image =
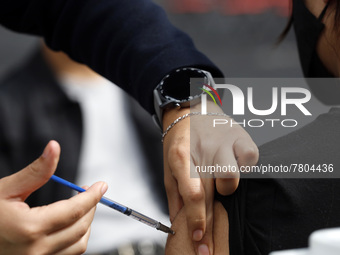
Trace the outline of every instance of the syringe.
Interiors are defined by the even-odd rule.
[[[149,226],[166,233],[175,234],[175,233],[172,229],[153,219],[149,217],[131,209],[114,201],[103,196],[99,202],[103,204],[124,214]],[[79,192],[83,192],[86,190],[76,185],[57,176],[53,175],[52,175],[50,179],[54,181],[70,188]]]

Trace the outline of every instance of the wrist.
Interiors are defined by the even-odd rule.
[[[188,113],[193,112],[201,112],[201,103],[200,103],[190,107],[166,109],[164,112],[163,119],[163,132],[173,121],[182,116]],[[207,100],[207,112],[214,113],[224,113],[221,107],[220,107],[210,100]]]
[[[183,67],[175,70],[163,78],[154,91],[154,100],[155,112],[154,119],[162,131],[164,130],[164,126],[171,121],[171,119],[187,113],[190,111],[190,106],[200,103],[201,97],[203,93],[203,86],[214,86],[214,81],[210,73],[200,69],[189,67]],[[193,78],[197,79],[194,81],[190,80]],[[166,111],[168,116],[164,117]]]
[[[190,107],[186,107],[188,108],[176,108],[168,109],[164,111],[163,120],[163,133],[167,128],[171,123],[172,123],[178,118],[188,113],[190,113]]]
[[[210,108],[209,109],[215,112],[208,111],[206,114],[202,114],[200,110],[199,112],[199,107],[194,107],[190,108],[190,111],[180,111],[180,109],[177,109],[177,111],[173,111],[167,114],[167,116],[163,124],[164,127],[169,123],[171,122],[163,131],[162,138],[162,144],[164,141],[164,139],[168,132],[177,125],[182,126],[178,123],[182,122],[187,124],[181,124],[184,125],[190,125],[190,123],[183,121],[186,119],[190,117],[191,116],[199,116],[197,115],[206,116],[220,116],[229,118],[229,116],[224,113],[221,108],[216,105],[217,104],[212,104]],[[175,117],[177,117],[173,122],[170,121]],[[186,131],[189,132],[189,128],[186,128]],[[178,118],[178,114],[181,114]]]

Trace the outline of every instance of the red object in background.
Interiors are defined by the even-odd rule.
[[[167,0],[167,6],[169,6],[169,10],[172,12],[179,13],[203,13],[208,12],[214,9],[215,4],[213,0]]]
[[[264,12],[270,9],[274,9],[274,10],[278,11],[279,14],[283,15],[287,15],[289,14],[290,6],[290,1],[288,0],[232,0],[224,0],[223,3],[223,9],[226,14],[234,15],[245,14],[256,14]]]
[[[286,16],[290,14],[290,0],[167,0],[167,4],[172,12],[179,13],[202,13],[209,12],[215,10],[223,13],[227,15],[256,14],[258,14],[270,10],[275,10],[278,14]]]

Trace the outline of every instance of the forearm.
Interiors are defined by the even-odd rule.
[[[77,61],[84,63],[122,88],[138,100],[146,110],[153,114],[153,90],[159,81],[168,73],[174,69],[184,66],[194,66],[209,70],[216,76],[221,76],[220,72],[204,55],[197,51],[189,37],[171,25],[162,9],[148,0],[131,0],[127,1],[109,0],[48,0],[12,1],[0,2],[0,23],[16,31],[43,36],[51,49],[64,51]]]
[[[166,254],[169,255],[175,254],[177,255],[186,254],[184,255],[192,254],[196,254],[195,249],[191,240],[189,232],[187,228],[185,213],[184,214],[184,207],[178,214],[174,220],[172,227],[176,232],[175,235],[169,235],[166,246]],[[229,225],[228,214],[220,202],[214,202],[214,221],[213,232],[212,234],[214,238],[214,254],[222,254],[229,255]]]

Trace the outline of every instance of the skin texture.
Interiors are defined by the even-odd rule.
[[[167,242],[165,255],[188,255],[195,254],[195,248],[192,244],[190,236],[188,231],[184,208],[177,214],[177,215],[173,223],[172,228],[176,231],[175,235],[169,235]],[[229,228],[228,215],[221,203],[215,201],[214,206],[214,213],[213,217],[214,221],[214,225],[212,231],[214,242],[214,248],[215,254],[220,254],[229,255]]]
[[[334,28],[334,13],[336,1],[329,1],[330,5],[324,18],[323,23],[325,24],[325,28],[320,37],[317,46],[317,53],[325,67],[336,77],[340,77],[340,46],[339,42],[340,38],[340,31],[337,30],[337,28]],[[314,16],[318,17],[324,8],[328,1],[305,0],[305,4]]]
[[[87,191],[77,195],[67,200],[60,201],[46,206],[31,208],[24,202],[29,195],[47,182],[56,169],[60,153],[60,148],[58,142],[52,141],[46,147],[43,154],[34,162],[22,170],[14,174],[0,180],[0,223],[0,254],[19,254],[31,255],[48,254],[81,254],[85,252],[90,232],[90,227],[95,211],[96,205],[107,190],[107,184],[102,182],[97,183],[88,188]]]
[[[191,178],[190,173],[190,167],[198,166],[227,165],[241,166],[242,165],[255,165],[258,160],[258,149],[246,131],[239,126],[235,126],[231,127],[226,125],[216,128],[212,128],[212,120],[215,118],[211,116],[190,116],[192,117],[182,120],[169,131],[164,140],[164,176],[168,199],[170,216],[172,222],[184,205],[186,218],[187,227],[197,253],[200,244],[207,244],[209,248],[209,254],[213,254],[214,250],[212,230],[214,223],[213,211],[214,191],[216,186],[218,192],[223,195],[228,195],[233,193],[237,188],[239,181],[239,173],[214,176],[210,176],[210,178],[199,178],[204,176],[195,175],[197,178]],[[165,128],[171,124],[178,117],[190,112],[190,108],[184,108],[180,109],[172,109],[166,112],[164,117],[163,122]],[[220,108],[211,102],[208,102],[208,112],[222,112]],[[194,107],[193,111],[200,111],[200,104]],[[213,177],[217,178],[215,182]]]

